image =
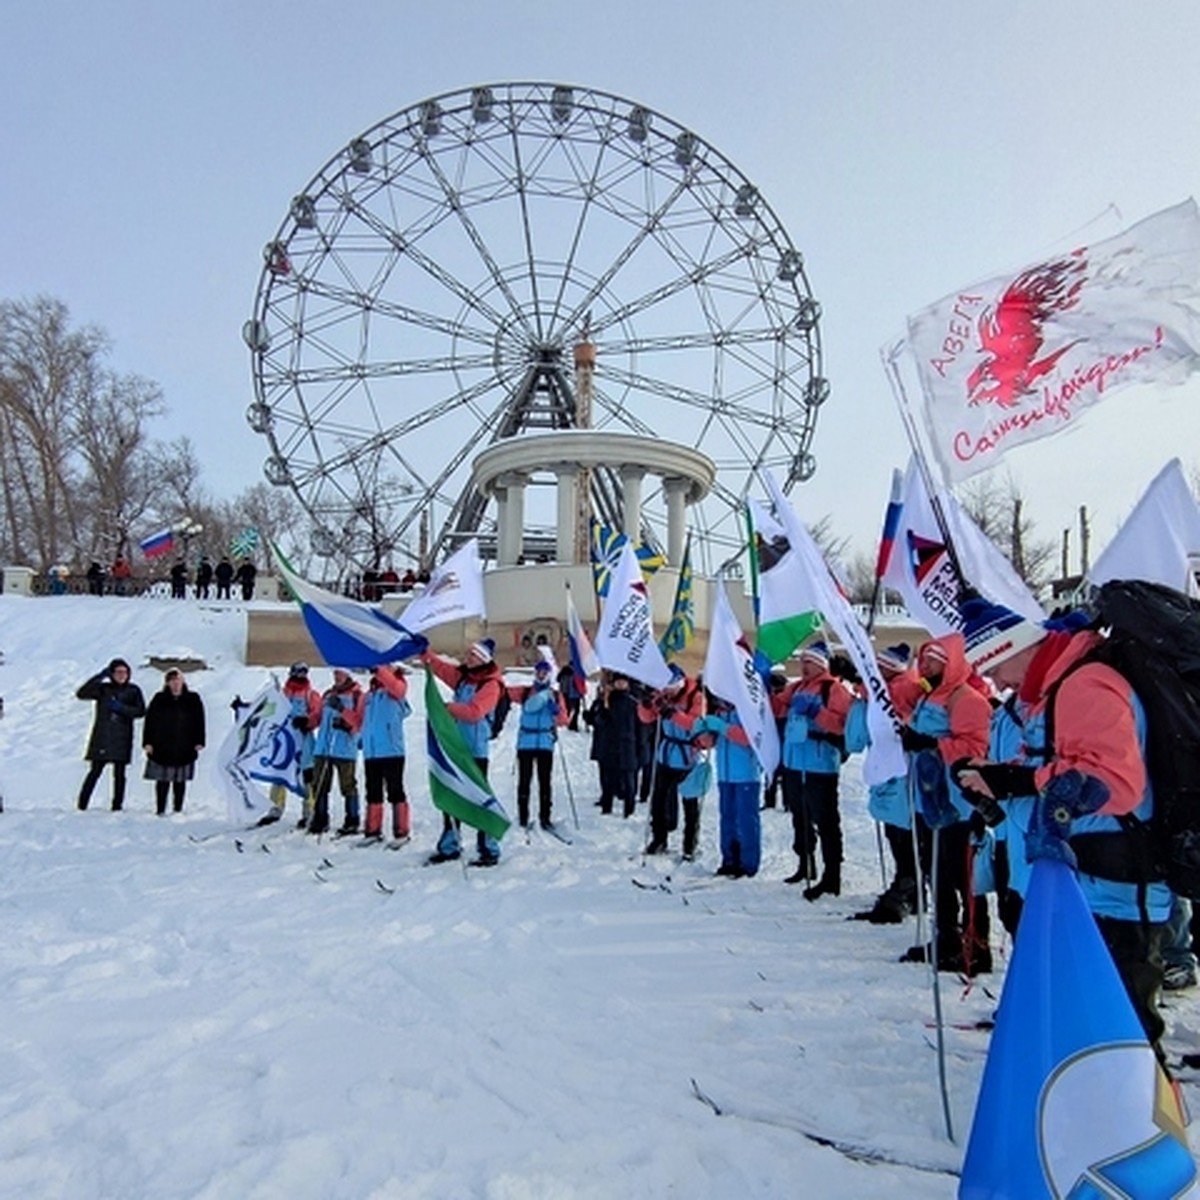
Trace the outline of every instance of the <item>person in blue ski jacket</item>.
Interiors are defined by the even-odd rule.
[[[320,721],[315,737],[314,754],[314,808],[307,832],[318,836],[329,829],[329,798],[333,777],[337,775],[340,793],[344,803],[344,821],[337,834],[344,836],[358,832],[360,827],[359,799],[356,775],[359,732],[362,726],[364,697],[362,689],[346,669],[334,668],[333,685],[323,694]]]
[[[453,690],[453,697],[446,707],[449,714],[456,722],[477,765],[486,778],[488,770],[490,735],[490,716],[499,701],[504,684],[503,674],[495,659],[495,642],[488,637],[471,644],[462,664],[426,650],[419,659],[436,677]],[[461,855],[461,842],[458,822],[443,813],[443,831],[429,862],[438,863],[459,859]],[[478,830],[476,865],[494,867],[500,860],[500,845],[497,839]]]
[[[1031,800],[1024,836],[1026,858],[1064,861],[1077,870],[1080,888],[1152,1047],[1162,1060],[1163,1019],[1157,1007],[1163,980],[1162,948],[1172,907],[1172,893],[1163,880],[1145,877],[1137,832],[1153,818],[1154,795],[1145,762],[1146,716],[1142,703],[1123,674],[1091,656],[1104,639],[1101,633],[1062,621],[1032,622],[1001,605],[974,598],[962,607],[971,665],[1001,690],[1015,690],[1025,708],[1022,750],[1006,762],[975,759],[955,764],[956,776],[974,802]]]
[[[800,654],[800,676],[771,698],[773,712],[785,721],[781,750],[784,798],[793,820],[793,847],[800,861],[796,871],[784,881],[793,884],[809,881],[814,873],[814,850],[819,841],[822,859],[821,879],[804,890],[805,899],[812,901],[825,894],[840,895],[843,846],[838,793],[845,724],[853,698],[848,688],[830,672],[828,646],[822,639],[809,643]]]
[[[986,754],[992,709],[983,693],[987,686],[976,676],[967,660],[963,634],[955,632],[925,641],[916,652],[920,694],[900,734],[906,755],[911,803],[917,816],[920,864],[928,880],[937,861],[933,885],[938,970],[971,975],[991,972],[990,921],[986,896],[975,896],[968,860],[973,808],[951,773],[951,765],[962,758]],[[929,950],[922,944],[906,950],[903,961],[925,961]]]
[[[894,864],[893,878],[871,908],[854,914],[856,919],[863,919],[875,924],[899,924],[915,910],[917,898],[917,870],[907,777],[902,775],[870,786],[868,792],[868,810],[873,819],[881,824]],[[906,721],[922,692],[909,645],[904,642],[880,648],[876,653],[876,661],[895,713],[901,721]]]
[[[703,690],[695,680],[690,680],[677,664],[670,664],[671,680],[663,689],[654,692],[638,706],[638,720],[649,727],[657,723],[657,745],[651,801],[651,838],[645,849],[645,854],[658,854],[667,852],[669,833],[677,827],[680,802],[679,786],[697,760],[697,752],[693,742],[695,724],[704,714]],[[684,799],[683,858],[690,859],[694,856],[699,832],[699,799]]]
[[[404,773],[406,754],[404,722],[412,712],[407,697],[407,680],[402,667],[382,665],[371,669],[369,683],[364,700],[361,742],[364,764],[366,801],[365,838],[372,841],[382,841],[385,797],[392,810],[392,837],[397,841],[407,840],[411,833],[410,808],[404,788]]]
[[[554,662],[544,657],[535,664],[533,684],[525,686],[518,685],[507,688],[514,704],[520,705],[520,720],[516,742],[518,774],[517,783],[518,820],[523,828],[527,828],[530,821],[530,795],[533,776],[536,769],[539,798],[539,822],[542,828],[550,828],[552,824],[552,768],[558,728],[568,722],[568,712],[561,693],[554,685]]]
[[[308,664],[301,661],[292,664],[282,690],[289,707],[288,726],[291,735],[298,742],[300,759],[300,777],[304,788],[301,815],[295,828],[306,829],[311,818],[313,805],[313,767],[315,736],[321,717],[321,694],[310,682]],[[270,785],[269,796],[271,808],[256,824],[261,827],[280,821],[285,811],[288,789],[284,784],[277,783]]]
[[[759,808],[762,770],[756,753],[734,707],[710,694],[708,715],[696,723],[695,731],[712,735],[715,739],[713,750],[718,786],[721,863],[715,874],[734,878],[752,877],[758,873],[761,855],[761,822]]]

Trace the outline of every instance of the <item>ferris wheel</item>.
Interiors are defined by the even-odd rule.
[[[313,551],[367,567],[388,559],[433,562],[469,536],[494,537],[495,519],[470,477],[473,457],[497,441],[540,430],[583,427],[651,436],[697,448],[717,464],[717,484],[689,513],[695,566],[709,572],[738,552],[744,537],[738,506],[763,468],[790,486],[812,477],[815,418],[830,389],[821,373],[820,306],[810,293],[802,257],[762,195],[724,155],[687,128],[637,103],[591,89],[544,83],[504,83],[452,92],[422,101],[375,125],[335,154],[296,195],[265,253],[252,316],[242,330],[251,352],[255,397],[246,419],[271,445],[264,472],[273,484],[293,489],[313,520]],[[621,526],[620,483],[598,470],[590,481],[592,513],[603,523]],[[595,347],[588,403],[581,403],[572,372],[573,350],[583,340]],[[662,544],[664,519],[650,492],[642,502],[643,541]],[[531,505],[525,519],[534,545],[538,510]]]

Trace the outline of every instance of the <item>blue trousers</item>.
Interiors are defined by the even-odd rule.
[[[721,780],[718,785],[720,824],[720,842],[722,866],[735,868],[748,875],[756,875],[760,864],[761,848],[759,800],[761,787],[758,782],[727,783]]]

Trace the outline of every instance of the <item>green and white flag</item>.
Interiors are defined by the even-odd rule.
[[[806,606],[800,598],[809,593],[807,577],[783,526],[766,506],[751,499],[746,502],[750,544],[750,561],[758,627],[755,646],[757,664],[762,671],[787,659],[797,647],[820,629],[822,623],[821,614]]]
[[[436,808],[453,818],[498,840],[502,839],[511,822],[474,759],[458,725],[448,711],[432,672],[426,672],[425,699],[427,726],[427,751],[431,797]]]

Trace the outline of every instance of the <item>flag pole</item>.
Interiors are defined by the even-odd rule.
[[[898,366],[898,359],[907,340],[902,338],[893,343],[891,347],[881,351],[885,371],[891,385],[904,428],[925,486],[933,514],[944,543],[947,555],[958,579],[961,591],[966,585],[964,575],[940,498],[940,490],[934,480],[927,455],[923,447],[910,399]]]
[[[916,857],[918,872],[918,931],[922,930],[921,907],[925,908],[926,924],[930,934],[928,944],[919,938],[918,945],[927,944],[936,1037],[936,1049],[939,1089],[946,1136],[952,1144],[955,1140],[950,1109],[946,1069],[945,1033],[938,972],[936,912],[937,866],[939,842],[938,830],[932,831],[931,878],[933,909],[927,903],[919,849]],[[927,457],[924,452],[912,408],[898,365],[898,360],[907,339],[898,339],[881,355],[916,462],[924,483],[934,516],[959,585],[960,595],[965,587],[965,580],[937,489],[934,484]],[[918,845],[913,779],[909,773],[908,786],[914,848]]]

